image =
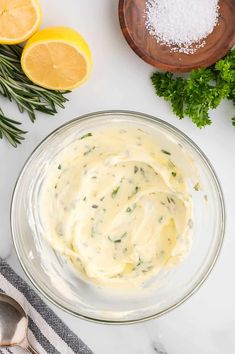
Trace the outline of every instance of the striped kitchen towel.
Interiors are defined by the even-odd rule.
[[[5,261],[0,258],[0,292],[5,293],[14,298],[22,305],[29,317],[29,326],[28,337],[31,344],[38,352],[40,354],[92,354],[92,351],[67,327],[57,316],[27,284],[23,279],[19,277]],[[21,349],[12,347],[10,348],[0,348],[0,354],[13,354],[22,353]]]

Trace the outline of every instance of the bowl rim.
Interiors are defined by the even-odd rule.
[[[190,61],[187,63],[188,55],[184,53],[174,52],[171,51],[172,48],[165,45],[164,48],[164,55],[160,59],[158,53],[163,47],[161,44],[156,41],[155,45],[158,51],[151,53],[138,42],[137,37],[137,33],[141,32],[146,41],[149,38],[154,38],[146,29],[141,26],[136,26],[134,22],[128,21],[129,9],[134,3],[130,4],[125,0],[119,0],[118,8],[119,16],[119,22],[123,36],[130,47],[140,59],[160,70],[165,72],[168,71],[174,73],[185,73],[200,68],[206,68],[212,65],[225,56],[235,45],[235,33],[234,28],[230,29],[229,25],[231,19],[231,25],[234,21],[234,15],[232,15],[230,20],[230,15],[235,9],[233,0],[221,2],[217,22],[212,31],[208,36],[210,40],[207,39],[205,46],[200,50],[203,52],[197,52],[190,55]],[[217,38],[217,34],[224,20],[227,28],[222,33],[221,37]],[[173,58],[173,62],[166,61],[166,57],[169,57]],[[215,43],[220,46],[215,51]]]
[[[61,125],[50,133],[35,147],[26,160],[22,167],[16,180],[12,195],[10,207],[10,221],[11,235],[16,253],[21,266],[26,275],[36,289],[48,300],[62,310],[77,317],[94,323],[107,324],[134,324],[157,318],[169,312],[178,307],[196,293],[197,291],[204,283],[214,267],[220,253],[224,241],[226,218],[225,203],[222,188],[217,175],[212,165],[207,157],[195,142],[180,130],[171,124],[159,118],[145,113],[129,110],[119,110],[105,110],[88,113],[77,117]],[[35,153],[45,142],[50,140],[50,138],[63,129],[79,121],[83,121],[91,118],[111,115],[126,115],[130,117],[146,119],[152,122],[154,122],[165,128],[169,131],[175,133],[180,137],[187,141],[192,148],[197,152],[207,167],[213,179],[214,184],[218,197],[219,206],[221,210],[221,222],[220,229],[218,233],[218,240],[212,260],[204,271],[200,278],[191,290],[178,301],[167,308],[154,314],[131,320],[106,320],[85,315],[66,307],[46,292],[36,281],[26,266],[17,246],[16,237],[13,226],[13,213],[16,195],[21,178],[28,165],[33,158]]]

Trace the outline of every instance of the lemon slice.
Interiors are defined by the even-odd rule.
[[[20,43],[28,39],[39,28],[41,21],[42,15],[38,0],[0,0],[0,44],[11,44]]]
[[[91,53],[88,45],[81,35],[74,30],[66,27],[50,27],[52,28],[47,28],[33,35],[27,43],[23,51],[21,62],[23,70],[30,80],[39,85],[46,88],[56,90],[70,90],[80,85],[88,79],[90,73],[92,64]]]

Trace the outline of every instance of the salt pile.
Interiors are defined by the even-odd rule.
[[[170,46],[172,51],[182,52],[188,54],[192,54],[199,48],[205,46],[205,38],[212,32],[218,21],[218,17],[219,7],[218,0],[148,0],[146,6],[146,27],[151,35],[155,37],[158,43]]]

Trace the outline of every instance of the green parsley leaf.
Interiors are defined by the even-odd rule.
[[[80,140],[84,139],[88,137],[91,137],[92,135],[92,133],[88,133],[84,135],[80,138]]]
[[[235,49],[233,49],[223,58],[210,67],[194,70],[186,76],[184,75],[180,76],[169,73],[156,72],[152,74],[151,79],[153,85],[156,93],[159,97],[163,97],[165,100],[170,102],[174,113],[181,119],[187,116],[191,119],[194,124],[200,128],[211,124],[211,119],[209,115],[209,110],[217,108],[223,99],[227,98],[235,104]],[[235,127],[235,117],[232,117],[232,123]]]
[[[112,191],[111,196],[113,198],[115,198],[120,188],[120,186],[117,187]]]
[[[161,152],[167,155],[171,155],[171,153],[163,149],[162,148]]]

